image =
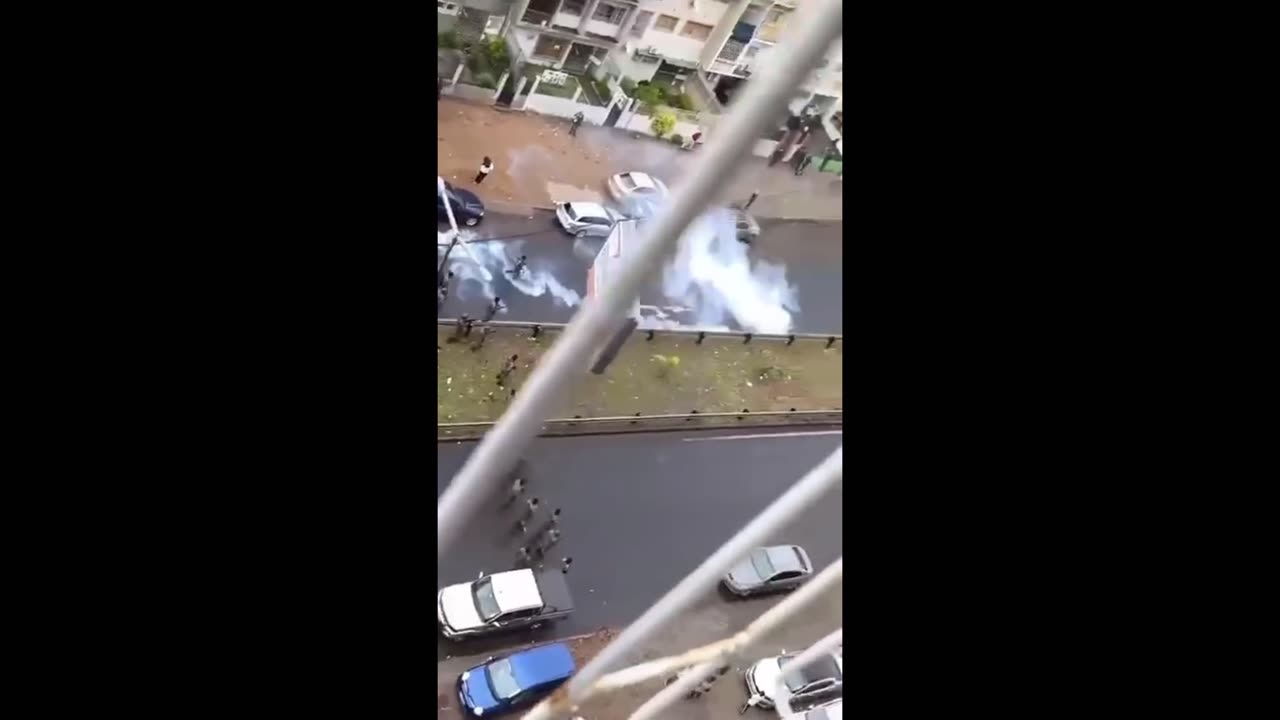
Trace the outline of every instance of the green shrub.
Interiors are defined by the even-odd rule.
[[[600,79],[596,79],[592,81],[599,96],[604,100],[610,99],[612,95],[612,91],[609,86],[607,80]]]
[[[671,132],[675,127],[677,120],[674,114],[666,111],[659,111],[654,114],[650,122],[650,127],[654,134],[660,138]]]
[[[681,93],[670,98],[668,104],[679,109],[691,111],[695,109],[694,103],[691,97],[686,93]]]
[[[510,51],[504,39],[498,37],[490,41],[484,45],[484,54],[488,60],[491,67],[505,69],[510,66]]]
[[[494,89],[496,88],[496,81],[493,75],[487,71],[475,74],[472,79],[474,84],[485,88]]]
[[[634,97],[634,92],[636,88],[636,83],[630,78],[626,76],[622,76],[620,80],[620,85],[624,93],[630,97]]]
[[[656,86],[645,84],[647,85],[638,85],[635,89],[634,98],[647,105],[653,106],[662,105],[663,94],[660,88]]]
[[[675,145],[682,146],[684,142],[684,139],[682,135],[677,133],[670,136],[670,142]]]
[[[456,49],[462,46],[462,42],[461,37],[457,31],[449,30],[438,34],[438,48],[447,49]]]

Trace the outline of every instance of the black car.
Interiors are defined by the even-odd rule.
[[[456,188],[446,181],[444,185],[449,196],[454,216],[458,223],[469,227],[477,225],[485,214],[485,207],[478,197],[470,191]],[[447,222],[448,216],[445,206],[445,198],[437,188],[438,202],[438,221]]]

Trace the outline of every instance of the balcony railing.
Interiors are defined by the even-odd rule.
[[[537,25],[551,25],[552,14],[533,10],[526,10],[522,16],[521,21],[527,23]]]

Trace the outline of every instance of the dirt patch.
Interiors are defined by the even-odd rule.
[[[842,409],[842,343],[827,348],[824,340],[798,340],[789,347],[782,342],[757,340],[745,345],[741,339],[707,337],[700,346],[690,335],[658,335],[648,341],[643,331],[635,332],[603,376],[583,371],[576,379],[555,417],[597,417],[709,412],[812,410]],[[438,330],[438,423],[489,421],[501,416],[538,361],[558,336],[559,331],[545,330],[535,339],[527,329],[497,327],[479,350],[473,350],[471,341],[451,342],[454,329],[440,326]],[[518,354],[517,369],[500,388],[495,378],[510,356]]]

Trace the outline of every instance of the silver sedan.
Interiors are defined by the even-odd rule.
[[[589,236],[598,237],[606,237],[617,223],[625,217],[616,211],[596,203],[586,202],[557,202],[556,215],[558,222],[566,231],[579,237]]]
[[[731,569],[723,581],[727,589],[736,595],[742,596],[794,589],[812,577],[813,567],[807,554],[800,546],[784,545],[761,548],[752,551],[747,558]]]

